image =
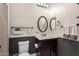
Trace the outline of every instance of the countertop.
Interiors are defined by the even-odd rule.
[[[9,38],[13,38],[24,37],[29,37],[34,35],[26,35],[22,34],[24,35],[9,35]]]
[[[67,38],[62,37],[58,37],[59,39],[63,39],[71,41],[74,41],[79,42],[79,40],[74,40]]]
[[[15,38],[24,37],[28,37],[33,36],[40,40],[44,40],[56,38],[60,37],[62,36],[54,35],[43,36],[37,35],[28,35],[24,34],[20,35],[15,35],[11,34],[13,35],[9,35],[9,38]]]
[[[37,39],[42,40],[46,40],[50,39],[59,38],[68,40],[75,41],[79,41],[79,40],[74,40],[62,37],[63,36],[54,36],[44,37],[40,37],[33,35],[26,35],[22,34],[24,35],[9,35],[9,38],[15,38],[22,37],[26,37],[35,36]]]

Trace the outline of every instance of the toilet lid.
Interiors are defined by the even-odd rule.
[[[20,56],[29,56],[31,55],[27,52],[28,53],[22,53],[18,55]]]

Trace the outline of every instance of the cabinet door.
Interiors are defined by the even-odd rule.
[[[40,50],[40,55],[43,56],[50,56],[51,55],[50,50],[50,44],[49,43],[51,42],[45,41],[41,41]]]
[[[42,40],[40,42],[40,47],[38,55],[43,56],[57,56],[58,54],[57,48],[58,50],[57,45],[57,37],[56,39],[52,39]]]
[[[57,56],[58,55],[57,46],[57,39],[52,39],[51,43],[50,47],[51,45],[51,56]]]
[[[2,46],[2,39],[3,41],[2,34],[2,29],[3,31],[2,23],[3,25],[1,18],[1,4],[0,6],[0,46]],[[2,47],[0,47],[0,57],[2,54]]]
[[[8,15],[7,11],[8,13],[8,8],[6,4],[2,3],[0,3],[0,41],[1,49],[0,47],[1,52],[0,50],[1,55],[8,55],[8,41],[9,43],[8,36]]]

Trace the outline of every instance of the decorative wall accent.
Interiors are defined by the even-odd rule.
[[[40,16],[37,23],[38,28],[40,31],[41,32],[45,32],[47,30],[48,26],[48,21],[46,17],[44,16]],[[53,31],[59,28],[63,28],[63,26],[59,20],[56,20],[56,15],[55,17],[50,19],[49,26],[51,31]]]
[[[41,32],[45,32],[47,30],[48,26],[48,22],[45,16],[40,16],[42,17],[39,17],[37,24],[38,28]]]
[[[49,23],[50,29],[51,31],[56,29],[56,18],[52,18],[50,21],[50,25]]]
[[[59,20],[56,20],[56,15],[55,17],[50,19],[50,21],[49,26],[51,31],[58,29],[58,28],[56,27],[63,28],[63,26]]]

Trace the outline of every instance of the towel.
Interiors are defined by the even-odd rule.
[[[77,27],[74,25],[67,26],[69,25],[66,26],[65,24],[64,29],[64,34],[71,35],[77,35]]]
[[[70,26],[70,33],[71,35],[75,35],[75,26]]]
[[[67,25],[63,26],[64,30],[64,34],[65,34],[69,35],[69,27],[70,26]]]
[[[19,49],[19,53],[24,53],[29,51],[29,41],[20,41],[19,43],[18,41]]]

